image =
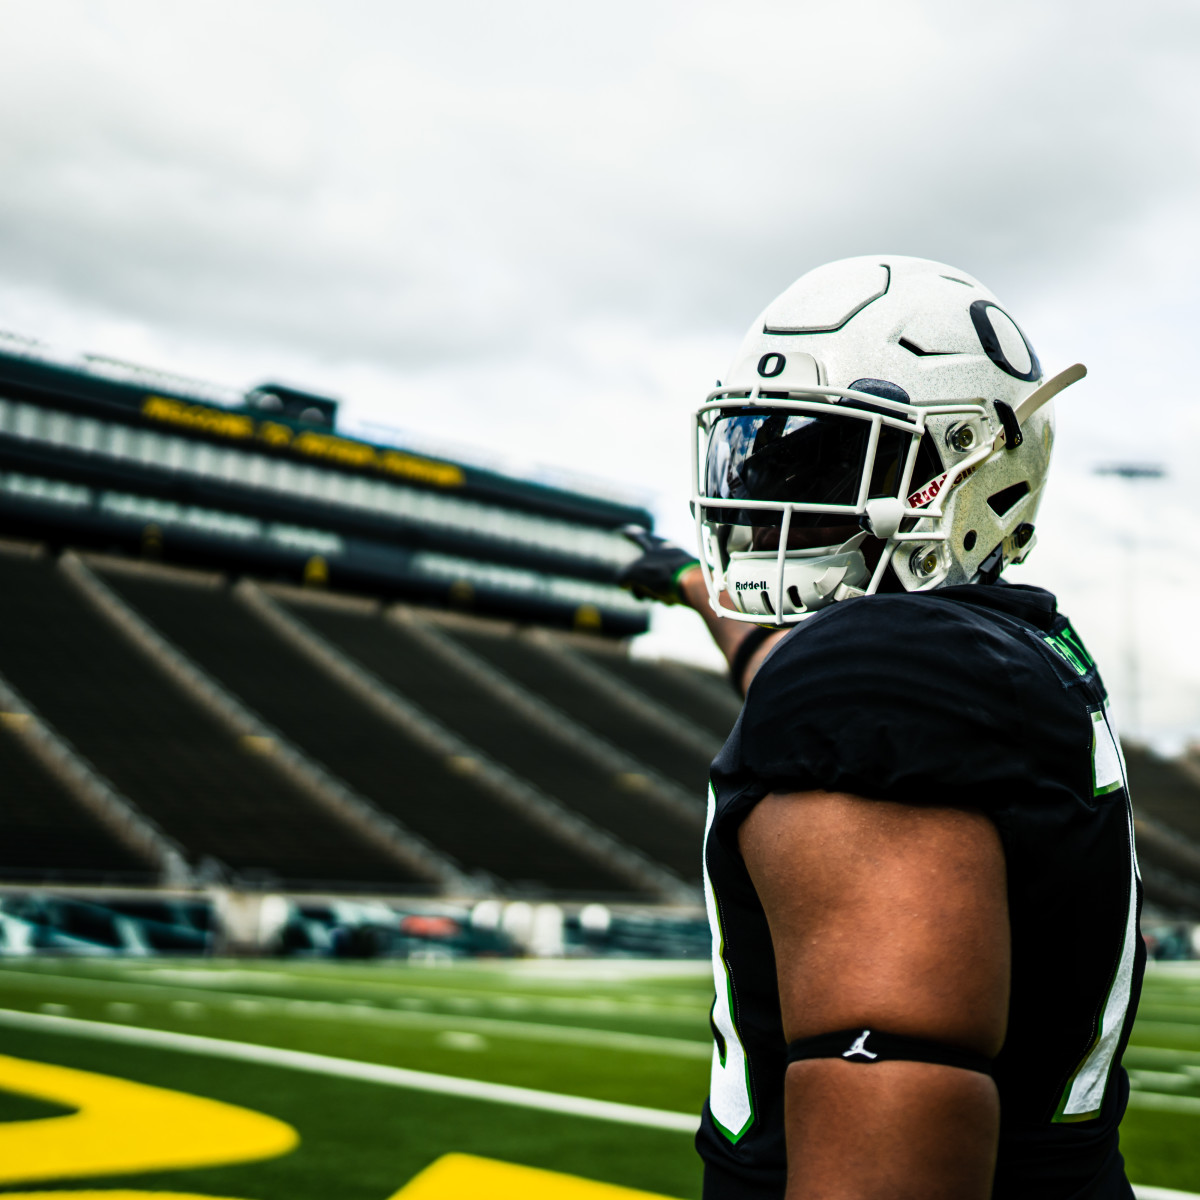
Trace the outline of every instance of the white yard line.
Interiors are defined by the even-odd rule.
[[[156,1003],[168,1003],[173,999],[189,999],[219,1010],[245,1011],[250,1004],[266,1015],[339,1022],[368,1021],[376,1024],[422,1029],[457,1029],[500,1038],[587,1046],[708,1061],[712,1055],[711,1042],[544,1023],[539,1023],[454,1013],[415,1012],[347,1002],[287,999],[260,993],[243,993],[182,987],[178,985],[6,971],[0,975],[22,987],[43,991],[48,981],[72,993],[140,995]]]
[[[9,1010],[0,1010],[0,1026],[129,1044],[302,1071],[402,1088],[566,1115],[692,1134],[699,1123],[696,1115],[649,1108],[423,1072],[241,1042]],[[1129,1102],[1136,1107],[1200,1112],[1200,1099],[1133,1092]],[[1134,1185],[1136,1200],[1200,1200],[1198,1194],[1144,1185]],[[1191,1101],[1186,1108],[1179,1102]]]
[[[10,1010],[0,1010],[0,1026],[80,1037],[226,1059],[357,1080],[405,1089],[451,1096],[566,1115],[692,1134],[698,1129],[698,1115],[682,1113],[437,1074],[304,1052],[214,1038]]]

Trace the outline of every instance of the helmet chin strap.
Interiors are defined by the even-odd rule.
[[[858,585],[867,583],[868,573],[861,546],[868,535],[865,531],[855,535],[834,550],[832,554],[801,560],[798,565],[808,569],[796,573],[799,577],[794,580],[789,578],[787,587],[795,587],[806,611],[813,612],[830,604],[842,597],[837,596],[838,589],[851,588],[858,592]],[[785,565],[785,576],[789,574]]]
[[[793,613],[812,613],[838,600],[862,594],[870,576],[861,547],[868,534],[863,530],[838,546],[817,547],[807,550],[786,550],[781,573],[777,554],[734,555],[726,572],[726,586],[737,606],[744,612],[776,617]],[[774,595],[781,580],[783,595]]]

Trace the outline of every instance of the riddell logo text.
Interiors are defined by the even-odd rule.
[[[735,591],[760,590],[766,590],[767,584],[761,581],[753,582],[747,582],[737,581],[735,584]]]

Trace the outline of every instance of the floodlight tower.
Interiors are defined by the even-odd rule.
[[[1132,737],[1142,733],[1140,695],[1140,679],[1137,628],[1137,533],[1122,533],[1121,541],[1124,552],[1123,608],[1124,622],[1125,679],[1128,701],[1128,732]],[[1096,475],[1116,477],[1132,483],[1161,479],[1167,474],[1162,464],[1129,462],[1100,464],[1093,470]]]

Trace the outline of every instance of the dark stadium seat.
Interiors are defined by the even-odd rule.
[[[682,820],[621,787],[619,780],[598,773],[594,765],[568,745],[554,741],[518,714],[505,708],[456,668],[433,653],[400,624],[385,618],[314,605],[291,605],[293,612],[391,687],[489,755],[564,804],[692,882],[699,881],[700,814],[695,822]]]
[[[1144,747],[1126,741],[1123,745],[1129,778],[1131,796],[1135,813],[1144,813],[1168,829],[1184,836],[1195,846],[1200,847],[1200,779],[1178,762],[1160,757]]]
[[[107,623],[68,584],[51,562],[0,556],[0,626],[10,633],[0,641],[0,671],[75,748],[186,851],[193,862],[210,856],[243,876],[280,880],[294,886],[327,885],[398,888],[411,880],[392,860],[316,806],[196,706]]]
[[[515,812],[502,806],[473,780],[392,725],[284,643],[227,591],[201,590],[143,578],[110,575],[108,582],[162,632],[275,728],[351,786],[455,860],[468,872],[485,872],[519,888],[585,895],[629,895],[628,884]]]
[[[676,663],[661,663],[633,658],[605,649],[591,649],[583,644],[575,644],[572,648],[583,653],[599,667],[616,676],[651,699],[723,741],[729,735],[742,706],[725,678],[714,673]]]
[[[157,867],[117,838],[92,812],[83,806],[30,753],[12,729],[0,725],[0,778],[4,782],[0,807],[0,880],[17,881],[101,882],[151,884],[157,881]]]
[[[707,786],[710,758],[662,738],[654,729],[648,727],[634,714],[595,691],[581,686],[576,676],[564,669],[533,641],[494,632],[456,626],[447,632],[470,650],[492,664],[510,678],[637,759],[679,783],[702,804]]]

